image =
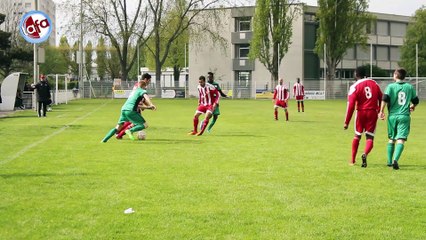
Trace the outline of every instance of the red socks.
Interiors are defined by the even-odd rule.
[[[196,134],[197,130],[199,121],[199,119],[194,117],[193,121],[194,127],[193,133],[194,131]]]
[[[367,155],[370,153],[373,148],[373,139],[367,139],[366,142],[365,151],[363,152]]]
[[[356,156],[360,140],[359,138],[354,137],[352,143],[352,163],[355,163]]]

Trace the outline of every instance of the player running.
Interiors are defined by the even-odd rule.
[[[380,102],[382,98],[382,92],[378,84],[373,80],[365,77],[366,75],[365,68],[359,67],[354,71],[356,81],[350,88],[348,94],[348,98],[346,114],[344,124],[344,129],[347,129],[354,111],[356,107],[357,110],[355,120],[355,135],[352,142],[352,153],[350,165],[354,165],[358,148],[362,133],[365,132],[366,140],[366,145],[362,157],[362,163],[361,167],[366,168],[367,166],[367,156],[372,150],[377,121],[377,114],[380,107]]]
[[[300,104],[302,108],[302,112],[304,112],[304,88],[303,84],[300,83],[300,78],[297,78],[297,82],[294,84],[293,89],[293,95],[295,98],[297,102],[298,113],[299,111],[300,113]]]
[[[227,98],[227,94],[223,93],[218,83],[214,81],[214,75],[212,72],[208,72],[208,83],[214,86],[217,90],[221,97],[223,97]],[[213,112],[213,117],[212,121],[209,125],[207,129],[207,132],[210,132],[212,128],[216,122],[220,114],[219,106],[219,102],[216,106],[216,107]]]
[[[289,120],[287,108],[288,104],[288,100],[290,95],[287,86],[283,85],[283,80],[282,77],[279,81],[279,83],[275,88],[272,102],[274,102],[274,112],[275,120],[278,120],[278,107],[284,108],[286,119],[287,122]]]
[[[219,94],[217,89],[212,85],[206,82],[205,76],[199,76],[199,84],[197,88],[199,93],[199,97],[198,106],[194,116],[193,122],[194,130],[188,133],[190,135],[195,135],[199,136],[203,134],[208,124],[213,112],[217,105],[219,101]],[[197,132],[199,120],[199,116],[203,113],[207,114],[202,123],[200,131],[201,132]]]
[[[148,127],[147,123],[143,117],[138,112],[138,103],[142,101],[148,106],[148,109],[154,110],[157,108],[151,102],[146,90],[146,88],[150,82],[151,78],[151,74],[146,73],[142,75],[142,80],[138,82],[139,87],[132,91],[126,102],[124,104],[121,109],[121,114],[117,126],[109,131],[106,136],[102,140],[103,143],[107,142],[115,133],[120,132],[123,127],[123,124],[128,121],[132,123],[133,127],[125,131],[126,135],[132,140],[135,140],[133,133],[144,129]]]

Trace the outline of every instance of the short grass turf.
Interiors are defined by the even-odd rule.
[[[116,123],[124,100],[98,99],[73,101],[66,105],[56,105],[46,118],[37,118],[34,111],[21,111],[0,119],[0,239],[426,239],[426,188],[425,133],[426,111],[421,102],[412,116],[411,134],[400,161],[400,170],[396,171],[386,166],[386,121],[379,121],[374,148],[368,159],[368,168],[360,168],[360,156],[365,144],[365,138],[361,140],[357,165],[350,167],[348,163],[353,135],[353,120],[348,130],[342,130],[347,101],[305,101],[305,113],[297,113],[295,101],[291,101],[289,109],[290,121],[285,121],[284,112],[280,109],[279,122],[273,119],[273,103],[269,100],[222,100],[220,108],[222,114],[211,132],[198,137],[186,135],[192,128],[192,121],[197,100],[172,100],[154,99],[158,111],[144,111],[143,115],[149,123],[146,141],[131,141],[126,136],[121,140],[111,139],[106,143],[99,142]],[[134,214],[123,214],[127,208],[134,208]]]

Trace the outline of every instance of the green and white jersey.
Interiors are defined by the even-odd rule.
[[[146,90],[139,87],[135,89],[131,92],[131,93],[127,100],[124,104],[121,109],[122,111],[124,110],[133,111],[137,111],[138,105],[139,102],[143,99],[145,94],[147,94],[147,92]]]
[[[221,89],[218,83],[213,81],[213,83],[210,83],[219,91],[221,91]]]
[[[388,85],[386,89],[384,94],[389,96],[389,100],[388,105],[389,115],[410,115],[410,105],[412,101],[416,96],[415,88],[410,84],[406,82],[400,81],[402,82],[395,82]]]

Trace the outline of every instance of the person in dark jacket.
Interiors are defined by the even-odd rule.
[[[45,76],[41,74],[40,79],[40,81],[36,84],[32,84],[32,88],[37,90],[38,112],[38,117],[46,117],[47,107],[51,102],[51,98],[50,87]]]

